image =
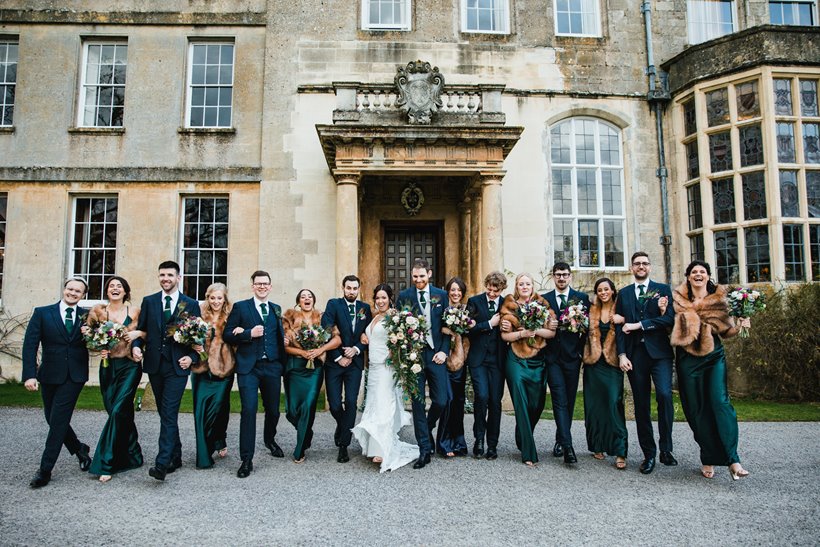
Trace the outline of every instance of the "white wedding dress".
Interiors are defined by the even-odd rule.
[[[412,425],[412,416],[404,410],[402,389],[396,387],[391,367],[385,364],[388,355],[387,342],[387,334],[380,318],[372,323],[365,329],[369,340],[369,365],[365,408],[360,422],[353,428],[352,433],[362,447],[363,453],[367,458],[382,457],[380,472],[397,469],[417,459],[419,455],[419,446],[400,441],[398,434],[403,425]]]

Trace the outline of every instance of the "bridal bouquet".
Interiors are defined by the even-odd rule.
[[[186,312],[182,312],[176,322],[168,326],[168,335],[173,337],[175,341],[181,344],[189,346],[199,345],[204,346],[206,338],[212,326],[198,316],[194,316]],[[207,359],[208,355],[204,350],[197,353],[202,361]]]
[[[521,327],[526,330],[536,330],[544,327],[549,315],[549,311],[547,307],[535,300],[518,306],[517,314]],[[535,345],[535,337],[527,337],[527,344],[531,347]]]
[[[733,317],[748,318],[759,312],[764,310],[766,306],[764,296],[759,291],[743,288],[736,288],[730,292],[728,296],[729,306],[729,315]],[[741,327],[739,335],[744,339],[749,337],[749,332],[747,327]]]
[[[580,335],[584,334],[588,330],[589,324],[589,312],[582,302],[571,302],[562,312],[559,318],[559,329]]]
[[[127,340],[127,329],[124,325],[109,320],[85,327],[83,330],[83,338],[86,345],[87,349],[94,351],[110,350],[117,346],[120,341]],[[101,367],[105,368],[109,366],[109,359],[106,357],[102,359]]]
[[[471,317],[466,307],[458,306],[451,306],[445,309],[442,319],[445,325],[453,334],[464,335],[468,333],[470,329],[474,326],[475,322]]]
[[[295,334],[296,340],[303,350],[310,351],[322,347],[331,337],[331,333],[319,325],[303,325]],[[309,359],[306,366],[307,369],[314,369],[314,359]]]
[[[417,374],[423,371],[423,355],[429,328],[423,315],[419,316],[408,309],[400,310],[390,309],[383,320],[383,324],[387,333],[387,345],[389,354],[386,362],[393,370],[396,385],[402,388],[410,398],[420,398],[425,395],[419,392]]]

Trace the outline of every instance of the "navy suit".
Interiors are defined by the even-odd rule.
[[[223,339],[227,344],[236,345],[236,370],[241,402],[240,437],[240,457],[243,461],[252,459],[255,452],[256,428],[256,418],[258,407],[258,393],[261,393],[263,406],[265,410],[263,441],[266,447],[275,440],[280,412],[281,381],[284,364],[286,360],[283,327],[281,321],[281,307],[269,301],[269,313],[265,323],[257,308],[254,297],[234,304],[223,331]],[[251,337],[251,330],[257,325],[264,325],[264,335],[256,338]],[[236,326],[245,329],[240,334],[232,334]]]
[[[430,329],[434,347],[425,346],[423,372],[418,374],[419,393],[423,396],[425,392],[425,385],[429,382],[429,394],[432,402],[429,410],[425,416],[425,399],[412,398],[412,409],[415,435],[422,456],[433,452],[434,444],[431,433],[440,418],[446,424],[447,418],[445,410],[452,396],[446,363],[436,364],[432,359],[436,353],[443,352],[449,356],[451,337],[440,332],[443,326],[442,316],[449,303],[448,295],[445,291],[428,285],[429,295]],[[398,298],[398,307],[411,309],[416,314],[423,315],[418,298],[418,289],[411,287],[400,292]]]
[[[200,307],[196,301],[180,292],[176,306],[168,322],[164,321],[163,308],[163,291],[143,297],[137,330],[147,333],[145,339],[137,338],[132,343],[132,347],[139,347],[143,353],[143,371],[148,373],[160,417],[160,430],[156,465],[165,468],[181,462],[181,443],[179,435],[178,418],[181,399],[184,393],[190,371],[182,369],[179,365],[179,359],[186,356],[192,358],[192,364],[198,363],[198,353],[190,347],[174,341],[172,336],[168,336],[168,326],[174,323],[183,312],[193,316],[200,316]]]
[[[506,343],[501,339],[499,326],[491,327],[490,320],[494,314],[498,313],[503,298],[497,298],[494,312],[490,314],[486,292],[468,298],[467,308],[475,324],[468,334],[470,349],[467,356],[467,364],[472,381],[474,393],[474,421],[473,432],[476,440],[484,440],[486,434],[488,449],[496,449],[499,440],[504,388],[504,361],[506,353]]]
[[[366,346],[361,343],[361,336],[372,320],[372,314],[369,304],[357,300],[353,302],[354,308],[355,320],[351,321],[348,301],[342,297],[329,300],[322,316],[322,326],[330,333],[334,326],[339,330],[342,346],[327,352],[328,356],[325,362],[325,378],[327,398],[331,413],[337,424],[334,436],[335,446],[348,447],[352,437],[351,431],[355,424],[357,409],[357,402],[364,363],[364,351]],[[343,356],[342,347],[357,347],[358,354],[352,358],[352,363],[346,367],[342,367],[337,360]]]
[[[68,333],[58,304],[35,308],[26,330],[22,351],[23,363],[22,381],[35,378],[39,381],[45,416],[49,429],[40,465],[40,470],[51,473],[63,445],[74,455],[80,450],[81,444],[70,425],[70,421],[81,390],[89,375],[88,356],[80,328],[87,310],[76,307],[77,313],[72,331]],[[42,346],[42,358],[38,369],[36,362],[37,351]]]
[[[555,338],[549,340],[543,352],[551,396],[554,418],[556,425],[556,442],[563,447],[572,447],[571,426],[579,380],[583,351],[586,340],[586,333],[581,335],[558,329]],[[574,290],[570,287],[566,306],[580,302],[589,310],[590,302],[586,293]],[[542,294],[559,319],[565,307],[561,307],[555,290]]]
[[[616,325],[616,340],[618,355],[626,354],[633,367],[628,376],[632,390],[635,408],[635,416],[640,446],[646,458],[655,457],[656,448],[650,414],[651,398],[651,384],[654,383],[658,408],[659,448],[663,452],[672,452],[672,429],[674,414],[671,389],[673,353],[669,342],[668,331],[674,324],[674,311],[670,286],[649,280],[648,292],[656,292],[658,296],[639,301],[634,283],[619,290],[615,312],[625,317],[625,323],[641,322],[643,329],[627,334],[623,332],[622,325]],[[667,296],[670,301],[665,314],[661,316],[657,298]]]

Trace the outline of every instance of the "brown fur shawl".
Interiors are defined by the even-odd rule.
[[[462,368],[466,362],[467,355],[470,347],[470,343],[469,339],[453,332],[445,326],[441,333],[451,336],[451,343],[450,352],[446,362],[446,365],[449,371],[456,372]]]
[[[309,322],[304,322],[302,313],[300,309],[291,308],[284,311],[282,319],[285,337],[288,338],[288,344],[292,347],[303,349],[297,340],[296,334],[303,325],[321,325],[321,320],[322,312],[314,308],[311,313]],[[322,353],[317,359],[324,364],[326,357],[326,353]],[[339,334],[338,330],[335,325],[330,335],[335,336]]]
[[[208,370],[214,377],[225,378],[233,374],[235,367],[234,349],[223,341],[223,331],[230,309],[227,309],[225,314],[217,314],[212,311],[207,301],[200,304],[201,318],[212,326],[212,332],[213,338],[206,339],[205,348],[208,358],[191,367],[192,372],[198,374]]]
[[[673,290],[673,297],[675,314],[675,321],[670,340],[672,345],[681,347],[688,353],[695,356],[705,356],[715,350],[714,345],[713,332],[724,338],[733,336],[739,332],[739,328],[734,326],[728,312],[727,288],[723,285],[718,285],[716,292],[708,295],[698,302],[693,302],[688,299],[688,285],[684,282]]]
[[[600,360],[602,353],[606,363],[615,367],[619,367],[616,345],[616,337],[615,326],[611,319],[615,313],[615,304],[614,299],[604,305],[596,298],[595,303],[590,307],[589,324],[589,329],[583,355],[583,363],[588,366],[596,364]],[[606,337],[602,344],[600,328],[599,324],[602,314],[603,308],[608,308],[610,320],[609,323],[610,327]]]
[[[109,316],[106,308],[107,304],[97,304],[88,312],[85,323],[89,326],[94,326],[98,324],[109,320]],[[132,360],[131,351],[131,342],[123,340],[118,343],[114,348],[110,350],[109,355],[112,358],[119,358],[126,357]],[[131,320],[130,324],[125,328],[129,331],[134,331],[137,325],[140,312],[139,308],[129,306],[128,311]]]
[[[541,337],[536,336],[534,345],[530,346],[525,339],[518,340],[511,343],[511,347],[515,355],[523,359],[529,359],[535,357],[541,349],[546,346],[547,340]],[[512,295],[507,295],[504,299],[500,308],[501,320],[506,320],[510,322],[513,331],[522,330],[517,313],[519,306]],[[544,326],[546,327],[550,320],[555,318],[555,314],[550,307],[549,303],[542,297],[536,294],[534,299],[546,307],[549,311],[548,319]]]

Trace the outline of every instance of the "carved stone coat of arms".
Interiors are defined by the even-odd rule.
[[[438,111],[442,106],[442,101],[440,96],[444,86],[444,78],[437,67],[432,67],[429,62],[419,60],[409,62],[406,67],[399,67],[394,80],[399,96],[395,104],[407,113],[409,124],[427,125],[431,123],[432,114]]]

